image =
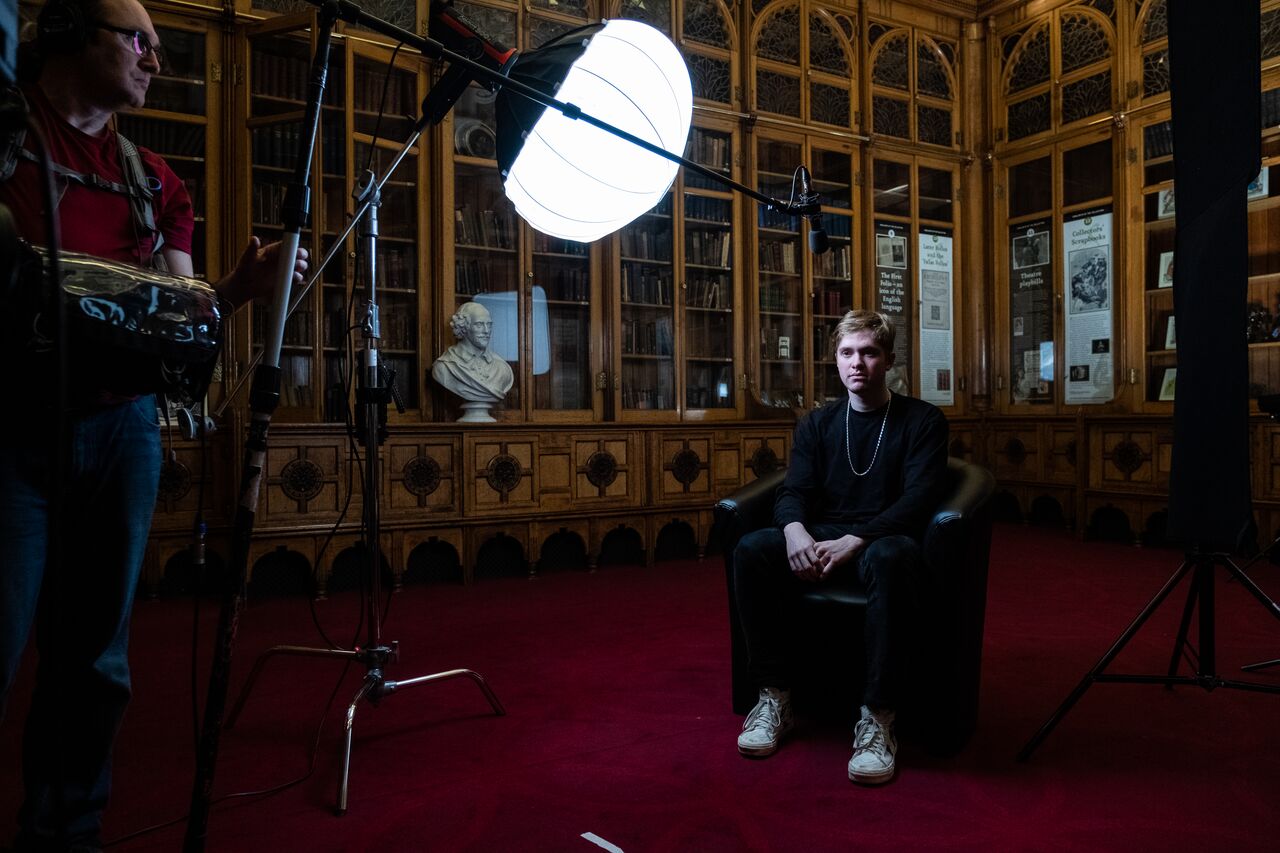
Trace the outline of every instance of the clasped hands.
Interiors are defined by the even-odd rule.
[[[834,540],[815,541],[801,522],[791,522],[783,530],[786,541],[788,562],[793,573],[800,579],[813,582],[825,580],[835,568],[853,559],[867,544],[864,539],[850,534]]]

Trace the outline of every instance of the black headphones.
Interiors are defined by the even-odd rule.
[[[37,22],[37,40],[41,51],[47,54],[76,54],[86,46],[91,32],[92,22],[87,19],[88,12],[86,0],[48,0],[39,14]]]

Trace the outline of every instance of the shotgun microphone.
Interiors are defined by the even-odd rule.
[[[798,168],[800,187],[799,202],[801,206],[812,206],[812,211],[801,214],[807,220],[809,227],[808,239],[810,251],[814,254],[821,254],[827,252],[830,247],[827,233],[822,225],[822,215],[817,205],[819,195],[812,191],[809,170],[802,165]]]

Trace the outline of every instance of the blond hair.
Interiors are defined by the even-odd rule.
[[[831,339],[831,349],[834,354],[841,341],[847,336],[866,331],[871,332],[875,343],[887,353],[893,351],[896,333],[892,322],[885,314],[865,309],[857,309],[847,312],[834,329]]]

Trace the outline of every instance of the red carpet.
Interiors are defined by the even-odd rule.
[[[1275,850],[1280,836],[1280,695],[1186,688],[1096,684],[1026,766],[1014,760],[1018,750],[1180,563],[1179,553],[1076,541],[1067,534],[1000,525],[993,544],[980,729],[968,748],[954,759],[933,759],[908,741],[899,752],[900,778],[882,789],[857,788],[844,779],[851,733],[840,726],[803,723],[778,755],[764,761],[743,760],[733,747],[740,720],[729,711],[727,609],[719,559],[544,575],[540,580],[506,579],[408,589],[393,599],[385,634],[403,644],[394,679],[465,666],[485,674],[509,713],[496,718],[473,683],[459,680],[406,691],[358,711],[348,816],[334,818],[341,714],[363,673],[350,672],[326,721],[316,772],[306,783],[272,797],[219,803],[210,817],[209,851],[599,851],[586,832],[628,851],[777,850]],[[138,605],[133,634],[135,697],[117,748],[115,794],[106,825],[109,838],[182,815],[186,809],[193,761],[189,690],[190,604],[169,600]],[[237,728],[224,735],[216,786],[219,793],[270,787],[305,771],[316,722],[342,666],[332,661],[299,659],[269,667]],[[1280,657],[1280,625],[1236,584],[1219,584],[1219,672],[1233,678],[1243,662]],[[319,645],[304,601],[255,602],[243,618],[234,683],[239,686],[257,652],[276,643]],[[1183,586],[1135,639],[1110,671],[1159,672],[1166,668],[1186,592]],[[0,839],[10,837],[19,796],[18,725],[33,668],[28,665],[0,733]],[[355,595],[344,594],[318,605],[327,630],[349,638],[359,604]],[[182,824],[120,844],[116,850],[178,850]],[[1254,574],[1271,596],[1280,596],[1280,568],[1262,562]],[[1256,677],[1280,685],[1280,666]],[[205,605],[203,626],[211,631],[216,607]]]

